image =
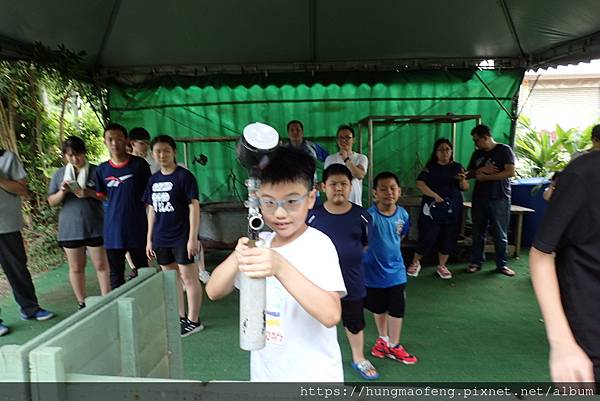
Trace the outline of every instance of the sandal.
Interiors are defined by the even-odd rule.
[[[362,361],[357,363],[352,363],[352,368],[358,372],[364,379],[369,380],[374,380],[379,378],[379,374],[375,368],[370,361],[366,359]]]
[[[512,277],[516,275],[515,271],[506,266],[502,266],[504,267],[497,268],[497,272],[507,276],[510,277]]]
[[[407,271],[407,275],[413,277],[418,277],[419,273],[421,269],[421,265],[420,262],[412,262],[408,268]]]
[[[439,265],[437,268],[437,273],[440,278],[445,279],[451,279],[453,276],[449,269],[444,265]]]
[[[465,269],[466,273],[473,273],[477,272],[481,270],[481,266],[475,264],[471,264]]]

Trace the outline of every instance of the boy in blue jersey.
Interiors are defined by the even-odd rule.
[[[145,249],[147,228],[147,221],[144,203],[142,199],[150,174],[150,169],[147,162],[142,158],[127,154],[126,150],[127,138],[127,131],[122,125],[112,123],[107,126],[104,133],[105,143],[111,154],[110,160],[101,164],[96,171],[96,193],[107,200],[104,216],[104,243],[110,267],[110,280],[111,288],[115,289],[124,283],[125,255],[128,251],[136,268],[148,266]]]
[[[390,358],[406,364],[413,364],[417,362],[417,358],[409,353],[399,343],[405,309],[405,285],[407,281],[405,265],[401,253],[401,239],[408,233],[410,225],[409,216],[405,209],[397,205],[401,191],[399,181],[396,175],[390,172],[381,172],[374,179],[374,189],[373,193],[376,203],[368,209],[372,219],[372,228],[369,234],[369,244],[363,258],[363,263],[365,267],[365,284],[367,288],[367,295],[365,301],[365,307],[373,313],[379,336],[371,350],[372,355],[379,358]]]
[[[364,333],[365,323],[363,307],[366,290],[364,283],[364,269],[362,263],[362,253],[368,242],[369,225],[371,221],[371,216],[365,209],[349,201],[353,177],[351,171],[344,164],[332,164],[323,171],[322,187],[328,197],[325,203],[312,209],[308,216],[308,224],[328,235],[336,247],[347,294],[341,301],[342,311],[342,320],[352,352],[352,366],[364,379],[373,380],[379,377],[377,370],[364,355]]]

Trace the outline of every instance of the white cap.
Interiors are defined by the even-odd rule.
[[[275,148],[278,144],[279,140],[279,134],[273,127],[259,122],[255,122],[246,126],[243,131],[243,136],[247,143],[253,147],[260,150],[267,150]]]

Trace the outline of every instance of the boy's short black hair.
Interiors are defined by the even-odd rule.
[[[315,161],[311,156],[302,150],[285,147],[279,147],[269,155],[269,161],[265,168],[261,171],[261,182],[270,184],[293,183],[300,182],[305,185],[309,190],[313,188],[314,183]]]
[[[593,140],[600,141],[600,124],[593,126],[591,133],[591,139]]]
[[[69,150],[75,154],[82,154],[86,153],[86,148],[85,143],[80,137],[74,136],[70,136],[63,142],[62,147],[62,151],[65,155]]]
[[[482,124],[479,124],[473,128],[471,132],[471,136],[475,135],[479,138],[487,137],[491,137],[492,136],[490,128],[486,125]]]
[[[376,189],[380,180],[392,178],[396,181],[397,184],[400,188],[400,182],[398,178],[394,173],[387,171],[383,172],[381,172],[375,176],[375,177],[373,181],[373,188]]]
[[[166,143],[171,146],[174,151],[176,150],[176,143],[174,139],[170,136],[168,135],[157,135],[150,143],[150,149],[154,149],[153,148],[156,143]]]
[[[111,123],[107,125],[104,130],[104,135],[108,130],[121,131],[126,139],[127,137],[128,139],[128,133],[125,127],[117,123]]]
[[[301,121],[297,120],[292,120],[287,123],[286,130],[289,131],[291,125],[294,124],[299,124],[301,128],[303,132],[304,130],[303,123]]]
[[[129,139],[132,140],[149,141],[150,139],[150,135],[148,131],[145,128],[141,127],[135,127],[130,130],[129,135]]]
[[[340,125],[337,130],[336,133],[337,136],[342,130],[347,130],[351,132],[353,138],[355,137],[355,133],[353,128],[349,125]]]
[[[325,183],[330,176],[337,175],[343,175],[347,177],[350,182],[352,181],[352,174],[350,170],[345,165],[337,163],[333,163],[324,170],[322,177],[322,182]]]

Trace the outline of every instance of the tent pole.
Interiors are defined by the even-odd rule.
[[[187,168],[189,169],[190,168],[188,162],[188,147],[189,143],[187,142],[183,142],[184,146],[184,163],[186,167]]]
[[[362,145],[362,125],[359,121],[357,129],[358,147],[358,153],[362,153],[363,146]]]
[[[454,149],[458,148],[457,147],[456,145],[457,135],[457,130],[456,123],[454,122],[452,122],[452,144]]]
[[[372,189],[373,177],[373,121],[370,117],[368,120],[368,161],[369,165],[368,174],[368,196],[369,198],[368,205],[371,206],[373,197],[372,193],[373,187]]]

